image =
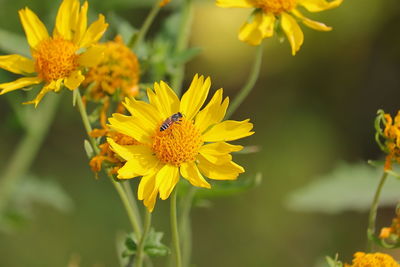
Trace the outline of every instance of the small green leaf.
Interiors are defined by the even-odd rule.
[[[94,156],[94,152],[92,146],[88,140],[86,138],[84,141],[84,148],[89,159],[90,159]]]
[[[161,242],[163,236],[163,232],[157,232],[152,228],[151,228],[147,237],[145,243],[144,249],[145,253],[151,257],[155,257],[164,256],[168,255],[170,252],[169,248]]]
[[[338,259],[338,254],[336,254],[335,259],[332,258],[328,256],[326,258],[327,264],[328,262],[329,267],[341,267],[343,266],[342,261],[341,263]]]
[[[128,235],[125,240],[125,247],[122,253],[122,257],[128,257],[136,254],[137,250],[137,244],[135,235],[132,233]]]

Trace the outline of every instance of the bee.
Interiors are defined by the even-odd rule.
[[[161,132],[167,129],[173,124],[182,120],[183,114],[179,112],[177,112],[166,119],[162,124],[160,128],[160,132]]]

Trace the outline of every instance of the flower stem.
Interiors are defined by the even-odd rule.
[[[375,230],[376,218],[379,200],[382,189],[385,182],[388,176],[388,173],[384,172],[381,178],[375,193],[371,206],[369,216],[369,222],[368,226],[367,235],[369,240],[369,244],[370,250],[372,247],[372,238],[369,237],[371,237],[375,234]]]
[[[52,95],[42,102],[38,109],[33,113],[30,116],[26,126],[27,128],[26,133],[22,140],[18,145],[13,154],[9,163],[1,176],[0,185],[0,212],[5,208],[16,186],[29,169],[44,140],[45,137],[55,116],[55,112],[61,97],[60,95]]]
[[[129,41],[127,46],[133,50],[136,50],[139,45],[142,41],[144,37],[147,33],[150,27],[158,13],[161,8],[161,4],[162,0],[160,0],[155,2],[153,6],[140,29],[138,33],[139,34],[134,34]]]
[[[171,230],[173,246],[173,251],[175,258],[175,267],[182,267],[181,256],[180,245],[178,228],[177,219],[177,211],[176,207],[177,197],[177,188],[175,188],[172,193],[171,195],[170,206],[170,218]]]
[[[140,232],[142,232],[142,227],[141,223],[142,221],[136,199],[135,200],[134,194],[131,187],[130,182],[131,181],[127,180],[123,182],[122,183],[122,184],[126,192],[130,203],[133,209],[133,211],[136,215],[137,219],[138,219]]]
[[[192,17],[193,15],[192,0],[184,0],[182,8],[180,25],[174,53],[179,54],[187,49],[190,35],[191,23]],[[181,64],[182,65],[178,66],[171,81],[172,89],[173,87],[178,96],[181,94],[183,79],[184,79],[185,65]]]
[[[193,202],[193,198],[198,188],[191,186],[183,199],[180,201],[181,205],[180,209],[181,211],[179,223],[181,227],[182,252],[182,258],[183,266],[190,266],[191,251],[192,247],[191,240],[192,240],[190,215],[191,209]]]
[[[145,242],[150,229],[151,223],[151,213],[146,210],[145,213],[144,230],[141,236],[140,240],[138,244],[136,258],[135,267],[142,267],[143,263],[144,256],[144,252]]]
[[[259,76],[260,71],[261,67],[263,52],[263,47],[261,43],[256,49],[255,58],[253,62],[253,65],[250,74],[246,83],[241,89],[239,93],[229,106],[226,117],[229,118],[237,109],[242,103],[254,87],[255,84]]]
[[[135,213],[128,196],[126,192],[123,188],[121,184],[115,180],[113,176],[107,171],[109,179],[110,179],[120,197],[126,211],[132,227],[136,235],[139,236],[141,235],[140,225],[139,222],[138,217]],[[92,130],[92,128],[89,121],[85,106],[84,106],[78,87],[75,92],[79,111],[86,131],[92,147],[96,154],[99,154],[99,149],[94,138],[89,135]]]

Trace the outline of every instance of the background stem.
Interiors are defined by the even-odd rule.
[[[151,223],[151,213],[147,211],[147,208],[145,212],[144,230],[138,244],[137,251],[137,255],[136,260],[135,267],[142,267],[143,263],[144,256],[144,252],[145,242],[150,229]]]
[[[370,237],[371,235],[372,237],[375,233],[375,228],[377,211],[379,202],[379,198],[384,184],[388,176],[389,175],[385,172],[384,172],[381,178],[375,193],[371,206],[369,216],[369,221],[367,233],[368,238],[369,242],[369,248],[371,251],[373,242]]]
[[[192,243],[191,223],[190,216],[191,209],[193,202],[193,198],[197,190],[197,188],[193,186],[190,186],[189,190],[181,201],[180,212],[181,210],[179,223],[181,231],[180,230],[181,235],[182,253],[182,260],[183,266],[190,266]]]
[[[261,43],[256,49],[255,57],[250,74],[246,83],[241,89],[238,94],[234,99],[229,106],[227,113],[226,118],[230,118],[232,115],[242,103],[246,98],[253,88],[259,76],[262,61],[263,53],[263,47]]]
[[[0,183],[0,212],[6,207],[15,187],[23,176],[27,173],[39,150],[47,134],[51,124],[55,116],[59,101],[62,96],[53,94],[53,95],[47,97],[39,106],[39,108],[29,115],[29,119],[26,120],[27,124],[26,134],[15,150],[9,163],[1,176]]]

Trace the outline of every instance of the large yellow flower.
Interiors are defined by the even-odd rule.
[[[187,91],[180,100],[171,88],[164,82],[154,83],[154,90],[148,89],[147,94],[150,103],[127,98],[124,105],[133,116],[127,116],[116,113],[109,120],[111,128],[119,132],[132,137],[141,144],[128,146],[119,145],[110,138],[108,140],[113,150],[127,162],[118,172],[118,178],[125,179],[142,176],[138,191],[138,198],[143,201],[149,212],[153,210],[158,193],[163,200],[167,199],[178,182],[180,175],[193,185],[198,187],[211,188],[210,184],[204,179],[203,175],[216,180],[234,180],[244,171],[242,167],[232,161],[231,152],[242,150],[242,146],[228,144],[227,142],[245,137],[253,134],[252,130],[253,126],[248,120],[240,121],[227,120],[222,122],[229,102],[228,98],[222,99],[223,89],[218,89],[208,104],[200,111],[207,97],[211,84],[210,78],[205,79],[196,75]],[[179,120],[169,120],[173,114],[183,115]]]
[[[331,1],[323,0],[216,0],[216,5],[223,7],[256,8],[246,23],[240,28],[239,39],[252,45],[259,45],[264,38],[272,37],[276,29],[276,25],[280,25],[289,40],[292,50],[294,56],[303,43],[304,37],[303,33],[297,22],[300,21],[307,26],[313,29],[321,31],[329,31],[333,29],[320,22],[314,21],[305,17],[298,9],[299,5],[311,12],[319,12],[337,7],[341,4],[343,0],[335,0]]]
[[[344,264],[345,267],[398,267],[400,266],[390,255],[382,253],[372,253],[356,252],[353,259],[352,264]]]
[[[0,84],[0,94],[4,94],[11,91],[37,84],[44,83],[43,87],[35,99],[26,103],[37,105],[46,93],[50,91],[58,92],[63,85],[71,90],[76,89],[84,79],[82,72],[83,68],[93,66],[97,64],[101,58],[102,48],[96,45],[97,41],[101,38],[108,25],[105,21],[104,16],[100,14],[98,19],[87,28],[87,16],[88,4],[86,1],[81,7],[78,0],[64,0],[59,8],[53,35],[49,36],[47,29],[37,16],[27,7],[19,11],[19,15],[29,44],[31,49],[32,59],[27,58],[20,55],[8,55],[0,56],[0,67],[11,72],[27,76],[11,82]]]

